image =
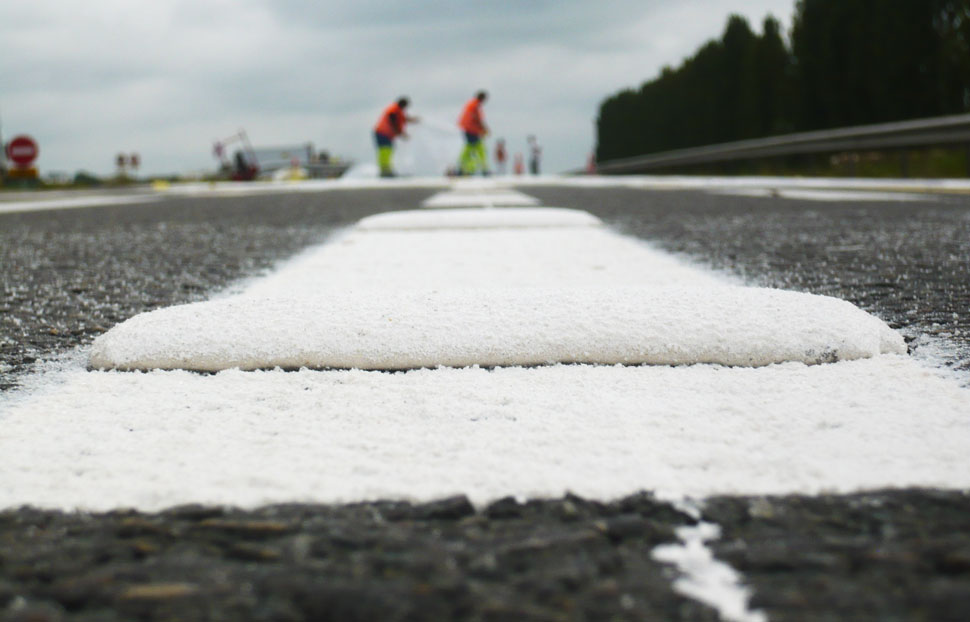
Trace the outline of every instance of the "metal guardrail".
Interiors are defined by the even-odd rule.
[[[887,150],[960,144],[970,145],[970,113],[906,121],[790,134],[675,150],[597,163],[597,172],[604,174],[640,173],[672,167],[817,153],[874,150]]]

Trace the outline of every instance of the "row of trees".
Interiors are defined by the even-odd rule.
[[[744,17],[731,16],[721,39],[710,41],[677,68],[665,67],[658,77],[635,90],[625,90],[606,99],[598,111],[596,156],[598,161],[775,134],[959,113],[970,111],[970,0],[797,0],[791,33],[787,41],[777,20],[768,16],[760,34],[753,32]]]

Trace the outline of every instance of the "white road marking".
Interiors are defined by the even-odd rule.
[[[23,212],[62,209],[94,207],[113,205],[138,204],[156,201],[162,198],[156,195],[127,195],[123,196],[111,195],[92,195],[90,196],[64,197],[49,199],[36,199],[16,201],[0,201],[0,213],[13,212]]]
[[[763,611],[749,609],[750,592],[742,583],[740,574],[727,564],[716,559],[707,543],[720,538],[720,527],[714,524],[701,522],[696,525],[679,527],[676,532],[682,543],[673,545],[662,545],[652,550],[652,556],[659,561],[675,564],[682,574],[673,584],[675,591],[716,608],[722,620],[730,622],[767,622],[767,617]]]
[[[970,452],[970,393],[899,355],[810,367],[794,363],[754,369],[700,365],[688,367],[547,366],[534,368],[462,369],[447,368],[394,373],[355,371],[228,371],[206,376],[183,371],[138,373],[89,372],[77,366],[27,394],[9,398],[0,417],[0,507],[33,506],[106,510],[123,506],[151,510],[193,502],[251,507],[281,502],[346,502],[383,498],[429,500],[463,492],[479,505],[503,496],[554,497],[569,492],[604,501],[644,490],[655,490],[662,498],[703,497],[714,494],[769,494],[843,492],[892,486],[970,487],[966,457]]]
[[[509,494],[525,497],[559,496],[567,491],[604,500],[649,488],[668,498],[717,494],[808,493],[899,486],[970,487],[970,392],[902,355],[881,355],[870,359],[812,366],[794,362],[755,369],[710,365],[637,367],[560,365],[526,368],[443,368],[394,373],[354,371],[242,372],[235,369],[205,376],[183,371],[138,373],[88,372],[79,363],[60,373],[31,377],[28,391],[3,396],[0,418],[0,508],[28,503],[44,507],[104,509],[130,507],[152,510],[189,502],[252,506],[278,502],[333,502],[383,498],[425,500],[462,492],[479,504]],[[725,288],[724,280],[600,226],[543,228],[400,231],[351,231],[303,255],[242,293],[254,297],[288,297],[333,292],[408,292],[473,286],[506,291],[550,286],[561,289],[683,286]],[[729,327],[736,317],[727,309],[709,321]],[[542,323],[544,309],[538,304],[532,321]]]
[[[802,189],[774,188],[726,188],[709,190],[710,192],[721,195],[792,199],[829,202],[893,202],[934,201],[938,198],[934,195],[905,193],[907,192],[879,192],[863,190]]]
[[[494,209],[484,209],[476,207],[423,211],[408,210],[378,214],[364,218],[354,228],[358,231],[403,231],[457,229],[509,229],[532,228],[587,227],[603,225],[601,221],[590,213],[578,210],[546,207],[540,208]]]
[[[161,309],[129,319],[95,340],[90,358],[92,367],[131,370],[174,369],[221,371],[226,369],[327,368],[398,370],[439,367],[520,366],[561,363],[687,365],[702,363],[755,367],[795,361],[813,365],[906,352],[904,340],[884,323],[844,300],[798,292],[744,287],[693,288],[652,286],[633,288],[484,288],[449,290],[371,291],[318,290],[298,297],[257,298],[240,296]]]
[[[667,175],[593,176],[575,176],[523,176],[515,178],[514,185],[520,188],[551,186],[562,186],[584,188],[626,188],[664,190],[689,190],[734,189],[806,189],[859,190],[918,193],[950,193],[963,194],[970,193],[970,179],[924,179],[858,178],[790,177],[750,176],[689,176]]]
[[[738,282],[702,270],[633,238],[619,235],[604,227],[549,226],[545,227],[485,228],[365,231],[353,229],[335,237],[322,246],[309,249],[265,278],[250,283],[242,293],[252,297],[285,297],[308,294],[322,290],[394,290],[511,289],[515,288],[677,286],[715,287]],[[485,225],[494,213],[513,215],[510,209],[480,210]],[[412,222],[427,224],[420,219]]]
[[[545,175],[453,180],[441,177],[409,177],[395,179],[345,178],[322,180],[238,182],[180,182],[158,189],[154,195],[132,195],[122,198],[112,195],[88,197],[44,198],[46,193],[36,195],[24,200],[0,200],[0,213],[52,209],[75,208],[114,204],[136,204],[168,196],[251,196],[280,193],[313,193],[337,190],[406,188],[439,189],[448,193],[435,201],[448,202],[451,196],[461,206],[530,206],[538,204],[534,198],[510,187],[522,188],[550,186],[588,188],[633,188],[663,190],[702,190],[750,192],[756,196],[785,193],[794,198],[810,196],[816,200],[823,196],[833,197],[832,190],[869,191],[872,200],[932,200],[926,193],[970,193],[970,181],[959,179],[873,179],[766,177],[640,176],[567,176]],[[801,190],[831,191],[827,194],[802,195],[789,194]],[[896,198],[899,193],[910,196],[905,198]]]
[[[497,187],[490,191],[473,187],[466,189],[460,188],[438,193],[427,199],[422,203],[422,207],[427,208],[485,207],[519,207],[534,206],[539,204],[538,199],[514,190]]]

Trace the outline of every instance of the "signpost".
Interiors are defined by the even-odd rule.
[[[29,167],[39,154],[39,149],[36,142],[30,137],[25,135],[18,135],[9,142],[6,147],[7,157],[16,164],[19,168],[25,168]]]
[[[128,180],[128,170],[130,169],[134,172],[136,172],[140,165],[140,157],[138,153],[124,154],[126,153],[118,153],[115,159],[118,173],[117,173],[119,182]]]
[[[31,179],[37,179],[37,169],[32,166],[39,154],[39,147],[34,139],[26,135],[18,135],[9,141],[5,148],[6,157],[16,165],[8,171],[8,176],[12,178]]]

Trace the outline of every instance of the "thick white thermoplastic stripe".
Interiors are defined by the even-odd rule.
[[[277,502],[337,502],[384,498],[428,500],[462,492],[479,505],[503,496],[544,497],[573,493],[604,501],[646,489],[667,497],[742,494],[842,492],[891,486],[970,487],[966,457],[970,452],[970,393],[899,355],[810,367],[793,363],[762,368],[568,366],[524,368],[422,370],[399,373],[352,371],[250,372],[228,371],[206,376],[183,371],[138,373],[70,371],[51,386],[6,404],[0,415],[0,508],[30,504],[43,507],[105,509],[130,506],[149,511],[190,502],[250,507]]]
[[[355,229],[359,231],[394,231],[460,229],[502,229],[599,226],[603,224],[598,218],[587,212],[572,209],[543,207],[539,208],[494,209],[486,208],[459,208],[443,210],[388,212],[367,217],[358,222]]]
[[[650,287],[594,289],[476,289],[437,291],[324,291],[300,297],[257,299],[241,296],[161,309],[132,318],[99,337],[93,345],[90,362],[93,367],[131,370],[170,369],[217,371],[233,368],[350,368],[396,370],[428,367],[507,366],[563,363],[679,365],[705,363],[752,367],[795,361],[813,365],[907,351],[902,338],[876,318],[839,299],[789,291],[733,287],[705,288]]]
[[[901,356],[879,356],[869,359],[814,366],[792,363],[756,368],[714,366],[555,366],[416,370],[400,373],[353,371],[243,372],[236,369],[203,376],[184,371],[135,373],[67,371],[31,392],[1,397],[0,508],[30,504],[46,507],[104,509],[129,506],[149,510],[193,502],[247,506],[294,501],[338,502],[391,497],[423,500],[464,492],[479,504],[501,496],[556,496],[568,491],[603,500],[648,488],[666,497],[857,490],[887,486],[970,487],[965,457],[970,451],[970,393]],[[242,293],[245,300],[315,298],[326,292],[416,295],[415,291],[503,290],[505,296],[539,287],[563,291],[691,287],[709,296],[698,307],[730,301],[723,280],[598,226],[549,229],[353,232],[305,255]],[[708,329],[732,331],[734,308],[725,308]],[[212,336],[241,328],[207,313],[204,321],[217,321]],[[266,313],[260,321],[290,322],[291,308]],[[542,304],[529,313],[541,325]],[[421,336],[408,351],[424,347]]]
[[[355,290],[369,289],[392,290],[417,290],[486,288],[561,287],[680,286],[715,287],[726,284],[726,278],[699,269],[639,241],[599,227],[536,227],[435,231],[431,230],[350,232],[302,254],[267,277],[252,283],[243,294],[254,297],[288,297],[308,295],[324,289]]]
[[[422,203],[422,207],[434,208],[471,207],[499,207],[503,206],[514,207],[534,206],[539,204],[538,199],[514,190],[505,190],[497,189],[490,192],[472,189],[441,192],[427,199]]]
[[[207,371],[285,367],[392,369],[445,366],[490,366],[562,363],[688,364],[703,363],[758,366],[793,360],[813,364],[905,351],[902,340],[878,320],[841,300],[775,290],[729,287],[638,242],[596,227],[560,227],[564,223],[596,223],[594,216],[570,210],[530,208],[398,212],[367,218],[353,233],[328,244],[236,297],[155,311],[129,320],[97,340],[90,359],[94,367],[127,369],[178,368]],[[395,227],[390,230],[367,230],[375,222]],[[501,226],[527,223],[535,228]],[[459,223],[464,229],[443,228]]]

